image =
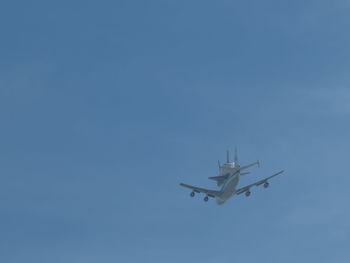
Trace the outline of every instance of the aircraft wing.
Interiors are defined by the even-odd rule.
[[[240,170],[244,170],[256,165],[259,167],[260,167],[260,163],[258,160],[257,162],[244,166],[240,167]]]
[[[193,190],[194,192],[199,193],[204,193],[211,197],[215,197],[219,195],[222,192],[214,190],[210,190],[206,189],[193,186],[181,183],[180,182],[180,186],[182,186]]]
[[[277,173],[270,176],[255,183],[248,185],[237,190],[236,190],[235,194],[239,195],[240,194],[246,192],[252,187],[254,186],[258,186],[265,183],[266,182],[270,179],[284,172],[283,170],[282,170]]]
[[[217,181],[223,180],[227,179],[228,175],[222,175],[224,176],[220,176],[208,177],[208,179],[209,179]]]

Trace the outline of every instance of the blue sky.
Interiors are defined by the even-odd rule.
[[[350,64],[349,1],[166,1],[3,1],[0,5],[0,164],[0,262],[220,262],[349,262],[350,223],[349,196],[350,103],[349,72]],[[190,199],[189,192],[177,185],[182,182],[215,189],[215,184],[206,178],[217,174],[217,158],[224,162],[226,149],[233,150],[236,145],[239,151],[241,165],[260,159],[262,168],[251,168],[252,174],[241,179],[242,186],[285,168],[285,173],[271,182],[269,190],[256,188],[248,199],[243,196],[235,197],[219,208],[212,199],[208,204],[202,201],[203,196]]]

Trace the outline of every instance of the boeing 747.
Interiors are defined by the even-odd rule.
[[[239,195],[243,193],[248,197],[251,194],[250,189],[254,186],[258,186],[263,185],[266,189],[269,185],[269,180],[285,171],[282,170],[272,175],[257,182],[238,189],[237,188],[239,181],[240,177],[250,173],[248,172],[241,172],[255,165],[260,166],[259,161],[253,163],[245,166],[240,166],[238,163],[237,149],[235,149],[235,155],[233,163],[229,161],[229,153],[227,150],[227,159],[225,164],[221,166],[219,161],[219,175],[214,177],[210,177],[208,178],[217,182],[217,186],[221,188],[220,190],[211,190],[180,183],[180,187],[181,186],[191,189],[192,191],[190,194],[191,197],[195,197],[195,193],[204,193],[205,195],[204,200],[206,203],[209,199],[209,197],[215,198],[218,205],[222,205],[230,198],[235,195]]]

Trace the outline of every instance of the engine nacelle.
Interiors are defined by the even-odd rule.
[[[208,196],[205,196],[204,201],[207,202],[208,202],[209,199]]]
[[[269,187],[269,183],[267,182],[264,183],[264,188],[268,188]]]
[[[251,193],[250,191],[246,191],[245,193],[246,197],[249,197]]]
[[[194,197],[195,196],[195,192],[193,191],[190,193],[190,197]]]

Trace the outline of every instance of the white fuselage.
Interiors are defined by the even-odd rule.
[[[218,205],[222,205],[223,204],[231,197],[235,194],[236,188],[238,184],[240,175],[239,165],[237,165],[234,163],[225,163],[220,169],[220,175],[225,176],[227,175],[227,179],[223,182],[221,190],[221,194],[218,196],[216,196],[216,201]]]

